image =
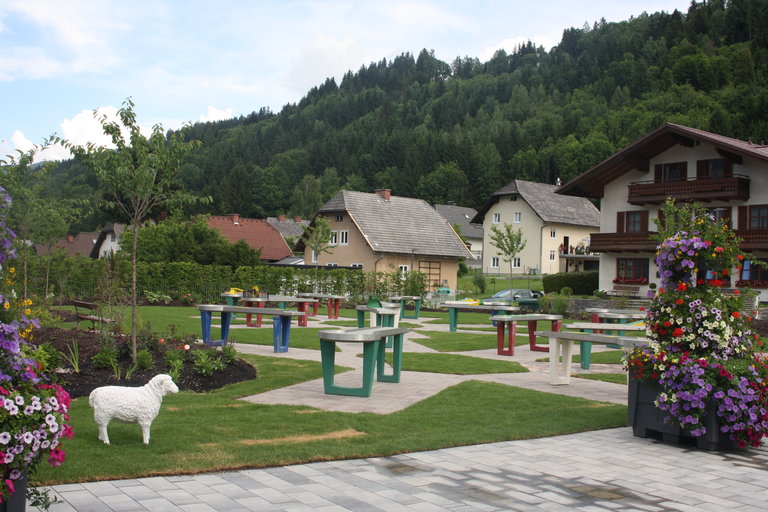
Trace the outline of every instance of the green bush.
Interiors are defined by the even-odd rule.
[[[136,365],[138,369],[143,370],[148,370],[152,368],[154,364],[152,353],[147,349],[143,349],[136,352]]]
[[[599,273],[596,271],[589,271],[585,272],[574,272],[553,274],[542,277],[542,282],[545,293],[560,292],[562,289],[567,287],[571,289],[573,294],[580,295],[592,295],[594,290],[598,288],[599,284]]]
[[[101,346],[100,350],[93,356],[92,360],[94,367],[112,369],[117,364],[118,356],[117,351],[113,343],[109,342],[104,342]]]

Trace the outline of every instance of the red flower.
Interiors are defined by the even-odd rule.
[[[740,316],[740,312],[736,311],[735,310],[732,314],[733,317],[735,318],[739,318]]]
[[[667,327],[671,326],[671,322],[669,321],[664,321],[663,324],[666,328]]]
[[[680,328],[676,328],[675,330],[674,328],[673,335],[675,337],[681,337],[683,334],[683,330]]]
[[[713,250],[717,253],[721,253],[724,252],[725,249],[723,247],[719,246],[718,246]]]
[[[720,272],[725,276],[729,275],[729,271],[728,269],[724,269]]]
[[[741,261],[744,259],[744,255],[742,254],[738,254],[737,257],[738,260]]]
[[[684,301],[681,299],[677,299],[676,302],[677,305],[682,305]]]
[[[733,290],[733,294],[735,295],[739,295],[740,293],[740,291],[738,290]]]
[[[679,283],[677,286],[677,291],[685,291],[687,288],[686,284],[684,283]]]

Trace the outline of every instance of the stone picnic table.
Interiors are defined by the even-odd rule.
[[[625,331],[638,332],[646,329],[644,324],[608,324],[600,322],[575,322],[564,326],[568,329],[573,329],[588,333],[603,333],[610,332],[622,337]],[[580,342],[581,363],[580,364],[582,369],[589,369],[591,364],[591,343],[587,342]]]
[[[376,371],[376,381],[399,383],[401,374],[403,337],[410,329],[387,327],[368,327],[348,330],[333,330],[319,331],[321,350],[322,370],[325,394],[356,396],[361,397],[370,397],[372,389],[374,370]],[[362,385],[358,387],[345,387],[334,384],[336,343],[354,342],[363,344],[363,368]],[[386,339],[393,338],[393,371],[391,375],[386,374],[385,367]]]
[[[401,310],[400,313],[400,318],[415,319],[419,319],[420,315],[420,310],[422,299],[420,296],[393,296],[389,299],[394,302],[399,302]],[[414,310],[413,314],[409,313],[406,313],[406,303],[413,300],[414,306]]]
[[[441,307],[447,308],[449,311],[449,332],[457,332],[459,309],[463,310],[478,311],[482,312],[489,311],[491,315],[495,315],[497,311],[500,312],[508,312],[510,313],[519,311],[519,307],[506,305],[471,305],[461,302],[448,301],[441,304]]]
[[[298,319],[298,325],[305,328],[308,324],[308,308],[311,303],[317,304],[318,300],[304,297],[296,297],[280,295],[267,295],[256,297],[241,297],[239,302],[249,304],[253,307],[263,308],[270,304],[276,304],[279,309],[286,309],[287,303],[293,303],[297,304],[297,309],[301,314]],[[262,327],[262,314],[257,314],[256,322],[252,322],[252,315],[246,314],[246,325],[253,327]]]
[[[319,301],[327,300],[328,314],[328,319],[338,319],[339,317],[340,306],[342,300],[346,299],[346,296],[317,293],[298,293],[297,296],[299,297],[316,299],[318,302],[313,303],[313,309],[310,316],[317,316],[318,313]]]
[[[529,344],[530,350],[534,351],[549,352],[549,348],[545,346],[540,346],[536,344],[536,337],[535,332],[539,321],[550,321],[552,331],[560,331],[563,316],[559,315],[541,314],[523,314],[521,315],[494,315],[490,317],[497,327],[497,353],[500,355],[506,355],[513,356],[515,348],[515,340],[518,321],[523,322],[527,322],[528,328]],[[508,330],[508,347],[505,349],[505,331]]]
[[[588,342],[609,345],[616,345],[629,348],[638,345],[647,344],[650,340],[639,337],[612,336],[604,334],[585,333],[570,331],[536,331],[535,335],[549,338],[550,357],[549,355],[550,385],[570,385],[571,365],[574,343]]]
[[[249,315],[255,314],[273,316],[273,335],[274,351],[278,353],[289,351],[291,317],[304,315],[301,312],[277,309],[237,306],[217,304],[199,304],[196,308],[200,311],[202,328],[202,335],[204,344],[210,346],[219,346],[227,344],[232,316],[239,313]],[[221,314],[221,339],[213,341],[211,337],[212,314],[216,312]]]

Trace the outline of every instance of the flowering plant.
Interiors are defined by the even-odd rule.
[[[34,328],[39,327],[37,320],[31,317],[31,300],[20,300],[12,289],[14,268],[3,269],[3,263],[16,256],[11,244],[15,235],[5,223],[5,210],[11,200],[0,187],[0,270],[4,271],[0,301],[0,399],[0,502],[14,493],[17,481],[33,470],[37,464],[46,457],[52,466],[60,465],[66,456],[61,447],[61,438],[71,438],[73,429],[67,424],[70,395],[48,377],[45,359],[39,349],[35,349],[29,342]]]
[[[743,302],[737,289],[729,296],[721,289],[731,271],[745,256],[738,250],[738,241],[728,226],[716,222],[698,207],[684,207],[680,218],[689,229],[670,232],[658,247],[656,259],[661,283],[646,312],[646,333],[650,341],[649,345],[635,348],[626,356],[626,365],[635,379],[657,382],[663,388],[656,400],[657,407],[666,413],[665,421],[674,421],[696,438],[707,433],[703,420],[707,413],[707,403],[714,402],[721,430],[741,446],[758,446],[768,434],[768,365],[756,349],[763,346],[759,336],[751,332],[749,317],[741,313]],[[665,217],[674,216],[668,206]]]

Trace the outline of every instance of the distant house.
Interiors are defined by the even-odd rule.
[[[652,238],[657,230],[653,220],[658,218],[660,206],[669,198],[682,202],[699,202],[716,218],[724,220],[742,240],[741,248],[768,262],[768,145],[753,143],[671,123],[667,123],[628,146],[560,188],[559,193],[600,199],[602,216],[599,232],[591,235],[591,247],[600,252],[600,288],[607,291],[645,296],[651,283],[660,282],[656,272],[655,253],[658,243]],[[735,273],[731,286],[752,288],[760,291],[760,301],[768,301],[768,270],[745,262],[739,274]]]
[[[359,267],[367,271],[419,271],[426,274],[431,288],[445,286],[456,290],[458,261],[472,256],[470,252],[446,220],[426,202],[420,199],[392,196],[389,190],[384,189],[371,193],[341,191],[320,208],[316,217],[323,217],[328,220],[333,231],[333,252],[317,255],[301,241],[296,250],[304,250],[306,264]]]
[[[105,226],[102,230],[93,246],[90,257],[94,259],[103,258],[118,252],[120,248],[120,238],[126,227],[124,224],[111,223]]]
[[[588,270],[597,266],[595,261],[589,263],[581,259],[569,259],[574,263],[566,264],[567,255],[584,252],[589,244],[589,236],[600,224],[600,212],[588,199],[564,196],[556,193],[558,186],[521,180],[514,180],[493,194],[490,199],[479,211],[472,221],[483,225],[483,258],[482,269],[484,273],[509,273],[511,269],[491,240],[493,234],[492,227],[510,223],[515,229],[521,229],[526,243],[524,250],[512,260],[512,274],[549,274],[564,271]]]
[[[291,220],[284,215],[279,215],[276,217],[267,217],[267,222],[273,227],[278,230],[291,248],[293,248],[304,233],[307,226],[309,226],[309,221],[304,220],[300,217],[293,217]]]
[[[208,226],[219,231],[229,242],[235,243],[243,239],[251,248],[261,250],[261,259],[270,262],[275,262],[292,256],[292,251],[278,230],[271,226],[266,220],[260,219],[243,218],[236,214],[220,216],[211,215],[208,220]]]
[[[459,230],[461,236],[469,246],[472,256],[465,261],[470,268],[481,268],[482,262],[483,226],[471,222],[477,214],[476,210],[472,208],[458,206],[451,204],[435,204],[435,209],[447,220],[450,225],[454,227],[458,226]]]
[[[91,257],[92,252],[99,237],[100,233],[92,232],[82,232],[75,235],[69,235],[61,239],[52,246],[50,250],[64,249],[67,254],[72,257],[79,256]],[[37,254],[41,255],[49,252],[48,247],[42,244],[36,244],[35,247]]]

